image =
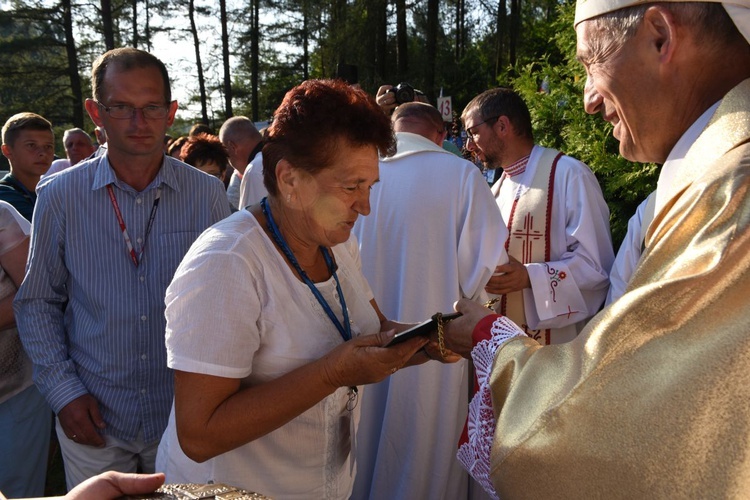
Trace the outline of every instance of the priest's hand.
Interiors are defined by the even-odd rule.
[[[412,366],[422,364],[431,361],[439,361],[445,363],[454,363],[462,360],[461,356],[446,350],[441,354],[438,344],[436,332],[433,332],[428,343],[418,350],[404,366]],[[390,329],[396,332],[402,332],[418,324],[401,323],[389,320],[385,320],[381,325],[381,332],[385,332],[387,339],[384,346],[389,342],[393,332],[389,332]]]
[[[455,304],[455,310],[463,314],[444,325],[444,342],[447,349],[465,358],[470,359],[471,351],[474,348],[472,336],[474,330],[476,326],[484,317],[495,314],[493,311],[469,299],[462,299]]]
[[[441,351],[437,337],[436,331],[431,337],[430,342],[424,346],[420,352],[430,360],[435,360],[444,363],[454,363],[459,361],[463,358],[461,355],[445,348]]]
[[[531,284],[528,271],[524,265],[514,258],[510,256],[510,262],[496,267],[495,273],[490,279],[485,289],[488,293],[496,295],[501,295],[522,290],[527,288],[531,288]]]

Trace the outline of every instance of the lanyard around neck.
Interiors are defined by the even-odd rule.
[[[107,184],[107,188],[112,205],[120,227],[130,257],[137,269],[144,253],[147,241],[151,231],[159,203],[161,191],[161,186],[158,186],[156,196],[150,214],[142,245],[140,250],[137,254],[128,233],[120,208],[115,196],[112,184]]]
[[[301,267],[285,240],[273,218],[268,200],[264,197],[261,201],[261,207],[268,223],[268,228],[272,235],[276,243],[293,266],[302,279],[317,299],[319,303],[335,326],[344,340],[347,341],[352,338],[351,329],[348,312],[343,293],[341,289],[340,284],[329,250],[321,246],[320,250],[324,258],[329,271],[332,275],[336,283],[336,288],[339,298],[343,316],[344,326],[340,322],[325,299],[307,274]]]

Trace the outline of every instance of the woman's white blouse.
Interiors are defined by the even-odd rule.
[[[240,379],[244,387],[267,382],[321,357],[343,342],[340,334],[307,286],[295,276],[252,214],[243,209],[208,229],[194,244],[177,270],[166,295],[168,365],[176,370]],[[282,427],[250,443],[201,464],[193,462],[183,454],[176,437],[174,409],[159,448],[157,469],[166,472],[168,482],[222,482],[277,498],[348,498],[352,488],[354,469],[351,463],[352,432],[358,421],[359,407],[353,412],[347,411],[348,388],[340,389]],[[333,248],[339,278],[349,314],[353,337],[379,332],[380,322],[370,303],[374,295],[362,274],[356,239],[352,236],[348,241]],[[338,318],[344,321],[334,279],[316,285]]]

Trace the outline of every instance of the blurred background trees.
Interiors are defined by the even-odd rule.
[[[3,122],[14,113],[29,110],[43,115],[55,124],[59,155],[64,155],[61,144],[62,130],[72,127],[94,128],[84,111],[83,100],[90,95],[90,65],[97,56],[111,47],[134,46],[154,53],[167,63],[180,106],[174,136],[186,132],[192,123],[202,121],[216,130],[227,117],[244,114],[256,121],[267,121],[287,90],[307,78],[335,77],[340,67],[356,72],[360,86],[374,94],[380,85],[407,82],[426,93],[432,103],[441,94],[451,96],[457,115],[473,96],[496,85],[511,86],[523,94],[531,109],[538,144],[556,147],[588,163],[598,176],[611,209],[614,239],[618,242],[637,203],[655,188],[656,166],[634,165],[620,158],[608,124],[583,112],[581,96],[585,75],[575,59],[575,33],[572,25],[574,1],[567,0],[221,0],[0,0],[0,117]]]

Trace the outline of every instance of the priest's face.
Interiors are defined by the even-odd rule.
[[[620,154],[631,161],[648,162],[663,162],[670,150],[664,148],[662,138],[666,124],[663,120],[664,102],[660,100],[658,82],[655,73],[659,66],[654,62],[655,51],[649,45],[650,40],[642,23],[634,36],[621,44],[614,43],[592,20],[582,22],[576,27],[577,37],[577,57],[586,69],[587,76],[584,92],[584,106],[587,113],[592,114],[600,113],[603,119],[614,126],[613,135],[620,143]]]
[[[467,139],[466,149],[479,158],[485,168],[492,169],[496,169],[501,167],[506,148],[503,140],[494,133],[494,129],[497,119],[483,120],[480,111],[476,108],[467,113],[464,119],[464,127],[467,132]]]

